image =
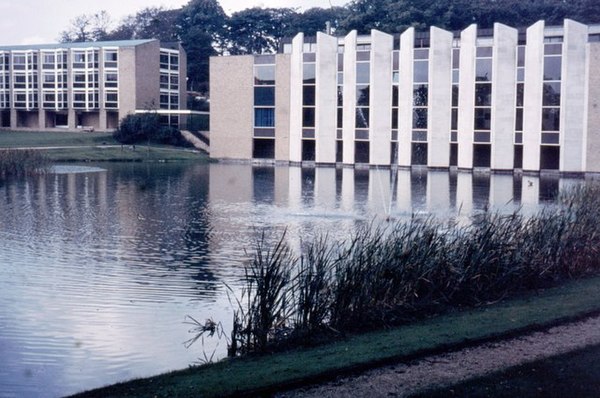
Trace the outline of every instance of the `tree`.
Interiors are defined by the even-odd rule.
[[[217,0],[191,0],[187,5],[183,7],[178,19],[178,35],[187,54],[188,60],[188,88],[197,91],[208,91],[209,56],[220,54],[225,47],[227,17]]]
[[[70,22],[71,25],[65,31],[61,32],[59,40],[61,42],[74,42],[97,41],[105,40],[107,38],[112,22],[111,18],[107,12],[104,10],[94,14],[83,14],[76,17]]]
[[[178,40],[177,22],[181,13],[181,9],[167,10],[162,7],[147,7],[132,15],[125,17],[117,28],[107,35],[112,40],[143,39],[155,39],[163,41],[174,41]]]
[[[229,20],[228,29],[228,52],[231,54],[251,54],[272,53],[276,52],[283,37],[292,35],[292,22],[297,14],[292,8],[266,8],[254,7],[234,13]]]

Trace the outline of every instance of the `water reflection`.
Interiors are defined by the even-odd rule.
[[[182,343],[190,337],[182,322],[188,313],[199,319],[211,317],[229,324],[231,310],[224,284],[237,288],[243,275],[242,265],[258,228],[272,231],[276,237],[285,228],[294,248],[321,231],[341,240],[357,225],[389,217],[406,221],[416,213],[468,222],[472,213],[486,209],[536,211],[541,203],[550,203],[561,189],[577,180],[428,171],[361,170],[326,168],[251,167],[246,165],[102,164],[102,171],[53,174],[0,184],[0,358],[11,366],[0,367],[0,396],[58,396],[126,379],[185,367],[201,356],[201,345],[186,350]],[[206,349],[224,355],[225,346],[207,345]]]

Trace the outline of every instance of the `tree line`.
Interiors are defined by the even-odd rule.
[[[227,54],[236,55],[276,52],[283,38],[295,36],[299,31],[311,36],[325,29],[326,22],[330,23],[333,34],[343,35],[353,30],[363,34],[375,29],[390,33],[399,33],[412,26],[421,31],[433,26],[449,30],[460,30],[475,22],[481,28],[491,28],[495,21],[513,26],[527,26],[542,18],[548,25],[560,25],[565,17],[584,23],[600,22],[600,2],[596,0],[353,0],[341,7],[311,8],[302,12],[293,8],[267,8],[253,7],[227,15],[217,0],[192,0],[180,9],[166,9],[162,7],[149,7],[125,18],[115,25],[106,11],[78,16],[71,23],[59,36],[62,42],[143,39],[157,39],[163,41],[180,41],[188,56],[188,89],[203,92],[208,91],[209,56]]]

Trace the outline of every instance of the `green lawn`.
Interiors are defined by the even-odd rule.
[[[106,144],[110,146],[120,144],[114,140],[111,133],[101,133],[56,131],[48,132],[0,131],[0,148],[37,147],[60,146],[93,146]]]
[[[477,397],[572,397],[585,398],[600,397],[600,345],[565,354],[510,368],[501,372],[494,373],[485,377],[473,379],[453,386],[437,389],[415,395],[414,398]]]
[[[131,145],[122,145],[114,139],[110,133],[68,132],[57,131],[47,132],[0,131],[0,148],[37,148],[43,151],[51,161],[174,161],[193,160],[208,161],[208,155],[179,147],[153,144],[149,147],[145,145],[135,145],[135,151]]]
[[[81,397],[123,397],[146,396],[164,397],[231,396],[251,392],[269,393],[288,387],[325,380],[334,376],[401,360],[409,359],[499,337],[503,337],[592,313],[600,311],[600,277],[566,283],[561,286],[486,307],[439,316],[398,328],[348,337],[342,341],[317,347],[295,350],[272,355],[231,360],[116,385],[82,394]]]

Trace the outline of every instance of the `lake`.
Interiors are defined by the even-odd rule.
[[[325,233],[338,240],[348,236],[356,225],[389,219],[407,220],[414,215],[468,223],[471,216],[488,208],[508,213],[518,209],[531,214],[554,200],[559,191],[582,180],[524,176],[418,171],[363,170],[324,168],[263,167],[229,164],[173,164],[108,163],[58,166],[47,175],[0,183],[0,393],[0,397],[56,397],[133,378],[187,367],[213,355],[216,359],[225,355],[226,341],[208,340],[186,347],[192,325],[184,324],[187,314],[203,322],[207,317],[222,322],[226,330],[232,322],[227,285],[235,292],[240,288],[244,262],[248,260],[258,233],[266,229],[274,240],[285,230],[293,248],[298,249],[301,241]]]

